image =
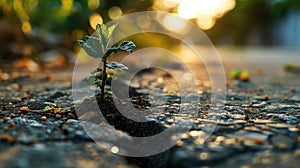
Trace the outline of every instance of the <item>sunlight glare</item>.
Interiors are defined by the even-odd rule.
[[[216,19],[221,17],[227,12],[231,10],[235,7],[237,1],[233,0],[209,0],[211,1],[205,0],[181,0],[181,2],[178,7],[178,14],[182,17],[186,19],[197,19],[197,24],[202,28],[206,30],[211,28],[214,26]]]
[[[100,5],[100,0],[88,0],[88,5],[89,9],[93,10],[97,9]]]
[[[198,6],[202,5],[200,4],[201,1],[191,0],[183,0],[180,4],[178,8],[178,14],[182,17],[186,19],[190,19],[195,18],[197,17],[199,13]]]
[[[90,17],[89,22],[91,27],[95,30],[96,30],[96,25],[99,24],[103,23],[103,19],[102,19],[101,15],[95,12],[96,13],[93,13]]]
[[[163,3],[165,7],[169,8],[173,8],[177,6],[181,1],[182,0],[163,0]]]
[[[186,32],[187,28],[186,22],[182,19],[175,16],[169,15],[165,17],[164,16],[163,22],[166,28],[167,29],[171,31],[181,32],[182,33]]]
[[[204,17],[199,17],[197,20],[197,24],[200,28],[204,30],[208,30],[212,28],[215,24],[216,20],[214,17],[206,16],[202,16]]]

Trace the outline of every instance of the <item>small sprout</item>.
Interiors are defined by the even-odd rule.
[[[9,117],[5,117],[4,120],[7,121],[11,120],[11,118]]]
[[[264,89],[261,85],[259,88],[258,86],[258,92],[260,92],[260,93],[264,91]]]
[[[296,64],[294,62],[290,62],[284,65],[284,69],[287,71],[291,71],[295,69],[296,68]]]
[[[53,109],[54,108],[52,108],[48,106],[45,107],[45,108],[40,111],[43,112],[47,112]]]
[[[295,93],[296,92],[296,88],[294,87],[290,87],[290,91],[291,93]]]
[[[236,68],[231,70],[230,71],[229,76],[233,79],[237,79],[239,76],[241,72],[241,70]]]
[[[9,127],[8,126],[4,126],[3,129],[4,131],[8,131],[9,129]]]
[[[96,87],[100,88],[101,92],[100,93],[100,99],[102,100],[104,99],[105,91],[105,86],[108,78],[109,79],[114,79],[113,76],[109,75],[107,71],[107,68],[117,71],[128,70],[128,67],[120,63],[116,62],[108,62],[108,58],[112,53],[116,53],[119,51],[125,51],[129,53],[133,52],[136,46],[135,45],[132,41],[124,41],[122,42],[117,46],[109,48],[109,42],[116,25],[107,26],[103,24],[98,24],[96,27],[96,36],[87,36],[81,40],[78,41],[81,45],[85,52],[90,56],[95,58],[99,58],[102,63],[103,63],[101,68],[97,68],[93,71],[90,73],[94,74],[98,72],[102,74],[101,78],[96,76],[91,76],[83,80],[87,85],[96,85]]]
[[[264,144],[265,143],[264,140],[260,139],[262,138],[256,137],[255,141],[257,145],[258,144]]]
[[[236,68],[232,69],[231,68],[229,75],[232,79],[238,79],[242,81],[248,81],[250,77],[249,77],[250,75],[248,70],[245,70],[241,71],[240,69]]]
[[[23,112],[28,112],[29,111],[29,107],[27,106],[22,106],[21,108],[20,106],[20,111]]]
[[[47,117],[46,116],[42,116],[41,119],[42,121],[46,121]]]

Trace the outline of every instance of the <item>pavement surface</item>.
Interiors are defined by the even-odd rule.
[[[173,147],[159,154],[148,157],[125,157],[113,153],[119,153],[114,150],[108,151],[97,144],[83,128],[81,121],[85,120],[85,124],[100,125],[103,131],[99,137],[108,140],[102,143],[109,145],[121,140],[130,139],[130,131],[121,129],[117,134],[110,134],[108,130],[115,127],[93,120],[93,110],[86,107],[82,108],[83,113],[77,113],[75,106],[79,106],[89,99],[74,102],[72,95],[72,77],[73,67],[58,69],[43,69],[36,71],[22,67],[16,68],[15,63],[8,64],[1,62],[0,101],[1,106],[0,113],[0,167],[31,167],[74,167],[78,168],[95,167],[181,167],[185,168],[196,167],[240,167],[244,168],[253,167],[300,167],[300,73],[288,73],[283,70],[283,65],[291,61],[300,64],[300,49],[256,48],[217,48],[222,59],[227,79],[224,90],[219,90],[218,93],[225,92],[227,98],[223,101],[224,105],[218,112],[211,112],[212,102],[211,82],[203,63],[198,63],[194,61],[186,61],[196,76],[197,83],[199,90],[195,92],[189,92],[188,98],[198,97],[200,101],[188,104],[182,104],[178,90],[182,90],[171,75],[158,69],[143,71],[130,80],[123,83],[129,83],[133,93],[141,96],[141,99],[132,99],[131,103],[135,104],[137,108],[146,109],[153,107],[152,103],[163,109],[150,116],[148,120],[155,121],[160,128],[167,129],[176,121],[183,123],[192,123],[192,127],[188,132],[178,135],[180,138]],[[250,72],[249,81],[245,82],[228,78],[229,73],[232,68],[246,69]],[[189,88],[189,76],[183,72],[177,63],[171,62],[174,72],[184,79],[186,87]],[[187,120],[187,114],[180,113],[180,109],[184,109],[191,106],[196,107],[197,117],[192,120]],[[168,103],[155,102],[150,96],[163,96],[167,97]],[[141,131],[148,132],[152,129],[145,127]],[[212,69],[218,71],[219,66]]]

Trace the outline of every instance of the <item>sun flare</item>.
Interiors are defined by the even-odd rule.
[[[212,28],[215,24],[216,20],[221,17],[227,12],[231,10],[235,7],[236,3],[236,0],[156,0],[155,7],[158,9],[168,11],[172,10],[172,9],[179,14],[182,18],[187,19],[196,19],[196,22],[199,27],[205,30]]]

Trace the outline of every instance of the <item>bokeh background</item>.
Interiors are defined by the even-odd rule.
[[[44,58],[57,53],[63,53],[64,58],[72,57],[80,48],[76,41],[93,32],[97,23],[106,23],[127,14],[140,11],[162,11],[176,14],[183,18],[191,21],[204,31],[215,45],[220,46],[253,46],[292,47],[300,47],[300,0],[112,0],[53,0],[49,1],[43,0],[0,0],[0,58],[4,60],[25,57],[36,59]],[[171,27],[179,29],[184,27],[183,23],[179,23]],[[147,27],[147,23],[141,19],[137,24]],[[161,40],[152,40],[152,43],[162,44]],[[138,43],[143,43],[143,40],[139,40]]]

